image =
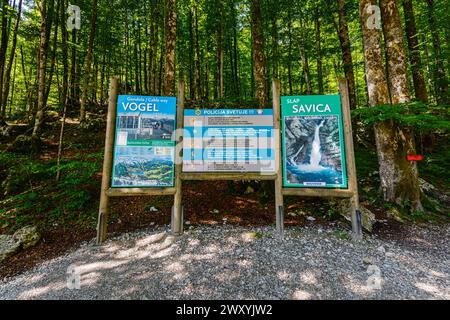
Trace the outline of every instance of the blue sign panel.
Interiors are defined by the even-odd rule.
[[[184,111],[183,167],[183,171],[188,172],[275,172],[274,166],[275,159],[273,133],[273,109],[194,109]]]
[[[172,134],[176,127],[176,97],[162,97],[119,95],[117,104],[116,129],[112,178],[112,187],[169,187],[174,185],[174,160],[175,140]]]

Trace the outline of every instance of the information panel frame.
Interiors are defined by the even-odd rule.
[[[117,108],[115,118],[115,129],[113,151],[113,159],[111,177],[111,188],[167,188],[174,187],[175,181],[175,145],[174,132],[176,128],[176,107],[177,101],[176,97],[132,95],[125,94],[117,96]],[[120,172],[128,174],[121,177],[118,172],[120,167]]]
[[[342,115],[341,95],[304,95],[300,96],[281,96],[282,147],[283,188],[336,189],[345,190],[349,189],[347,169],[347,157],[345,149],[344,123]],[[325,141],[327,148],[324,147]]]
[[[268,175],[276,173],[276,145],[273,133],[274,114],[272,108],[262,109],[239,108],[221,109],[196,109],[184,109],[183,169],[183,175],[208,174],[255,174]]]

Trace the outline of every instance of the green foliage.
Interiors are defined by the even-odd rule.
[[[449,106],[429,105],[417,101],[408,103],[391,105],[391,104],[365,108],[359,108],[352,111],[352,117],[360,120],[367,125],[372,125],[378,122],[389,120],[393,120],[403,126],[417,127],[424,131],[448,131],[450,128],[450,110]]]
[[[96,201],[99,188],[99,181],[94,177],[101,169],[98,153],[65,161],[60,166],[61,177],[59,181],[55,181],[57,167],[54,162],[44,162],[31,159],[25,156],[19,156],[5,152],[0,152],[0,175],[5,178],[1,187],[3,196],[0,202],[0,229],[13,231],[29,223],[47,226],[61,225],[66,226],[77,224],[86,227],[91,226],[95,221]]]

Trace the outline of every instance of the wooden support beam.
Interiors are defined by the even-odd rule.
[[[283,185],[282,178],[282,157],[281,148],[282,144],[281,125],[281,86],[279,80],[273,80],[272,88],[273,102],[273,125],[274,129],[273,132],[275,147],[274,145],[275,153],[275,166],[276,170],[275,187],[275,197],[276,219],[276,227],[278,232],[281,237],[284,231],[283,202],[283,196],[282,191]]]
[[[109,188],[106,193],[109,197],[126,196],[144,196],[167,195],[174,195],[176,190],[175,188]]]
[[[109,197],[107,193],[111,185],[111,177],[113,161],[113,154],[116,116],[118,92],[119,86],[119,78],[115,76],[111,78],[110,85],[109,99],[107,121],[107,125],[105,141],[105,148],[103,164],[103,168],[101,190],[99,212],[97,230],[97,244],[101,244],[106,239],[107,235],[108,211]]]
[[[184,99],[185,85],[183,80],[178,81],[177,113],[177,124],[175,152],[175,158],[174,156],[175,164],[175,187],[174,202],[172,210],[171,223],[171,230],[172,234],[179,235],[183,233],[183,221],[182,198],[182,181],[181,177],[182,169],[182,154],[184,119]]]
[[[352,233],[352,237],[354,240],[358,240],[362,239],[362,231],[361,218],[359,208],[359,196],[358,191],[356,170],[353,139],[352,130],[348,86],[346,78],[339,81],[339,87],[341,98],[342,114],[344,129],[345,149],[346,157],[347,173],[349,190],[353,191],[353,195],[351,198],[351,211]]]
[[[353,191],[345,189],[326,189],[320,188],[322,189],[316,188],[285,188],[282,190],[282,194],[287,196],[291,196],[314,197],[331,197],[346,198],[350,198],[354,195]]]
[[[262,180],[275,180],[277,176],[273,174],[266,175],[259,173],[188,173],[184,172],[180,175],[182,180],[203,180],[201,181],[210,180],[238,181]]]

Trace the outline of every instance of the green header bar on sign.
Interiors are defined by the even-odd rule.
[[[283,183],[284,187],[313,188],[347,188],[346,165],[341,104],[340,95],[312,95],[302,96],[282,97],[282,117]]]
[[[128,147],[129,146],[147,146],[162,147],[173,146],[175,145],[175,141],[165,140],[131,140],[127,142]]]

